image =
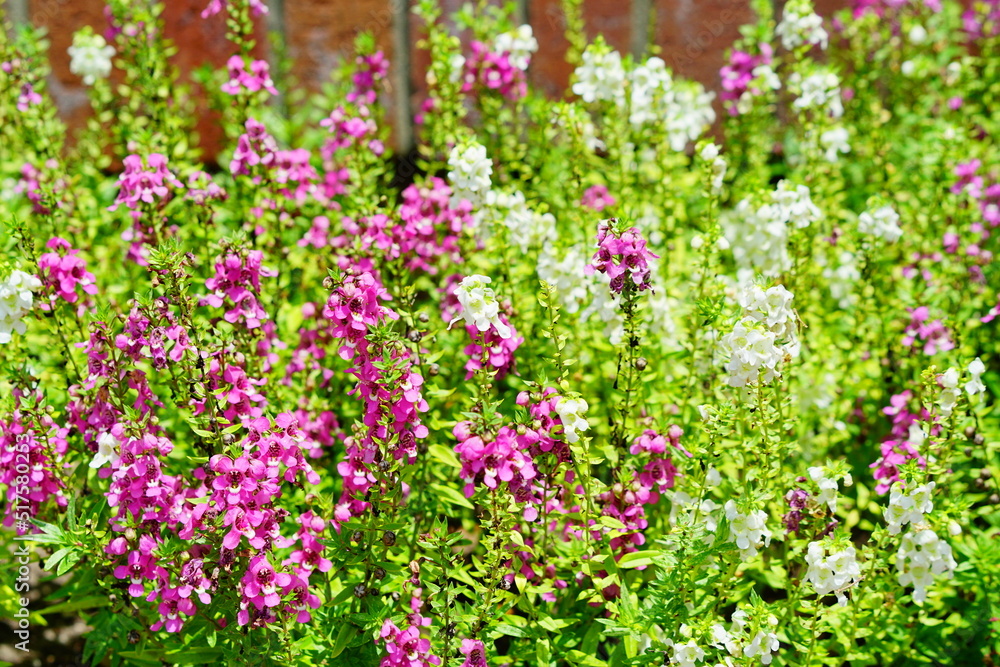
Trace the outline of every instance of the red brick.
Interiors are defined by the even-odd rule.
[[[70,72],[67,49],[72,45],[73,33],[85,26],[92,26],[96,32],[103,34],[108,26],[103,11],[105,3],[100,0],[32,0],[29,7],[29,19],[34,25],[48,27],[51,44],[49,53],[53,72],[50,82],[50,89],[62,116],[73,130],[85,124],[90,111],[86,88],[79,77]],[[207,63],[221,68],[236,49],[225,37],[225,21],[221,15],[204,20],[199,16],[208,0],[172,0],[165,4],[163,16],[165,36],[179,48],[171,63],[178,68],[182,81],[189,82],[191,71]],[[208,112],[207,99],[203,92],[198,95],[197,128],[206,159],[213,159],[223,137],[216,116]],[[261,29],[256,50],[261,55],[266,52],[264,33]]]
[[[390,90],[396,67],[393,56],[393,3],[399,0],[285,0],[285,25],[288,54],[293,61],[292,78],[314,92],[330,80],[331,75],[345,60],[353,57],[355,40],[360,33],[369,32],[374,36],[377,46],[390,61]],[[391,95],[384,95],[379,99],[386,106],[386,118],[390,123],[393,116],[394,102]]]

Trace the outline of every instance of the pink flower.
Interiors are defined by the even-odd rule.
[[[465,62],[461,89],[463,93],[472,92],[478,86],[491,91],[496,91],[505,98],[511,100],[517,100],[526,96],[527,88],[525,72],[511,64],[509,52],[498,53],[491,51],[487,45],[475,39],[471,45],[471,53]]]
[[[183,184],[167,169],[167,158],[158,152],[148,155],[145,166],[142,157],[135,154],[127,156],[124,160],[125,171],[120,176],[120,192],[115,202],[108,210],[115,211],[122,203],[135,212],[133,218],[139,216],[138,211],[143,203],[152,204],[166,199],[169,194],[168,185],[182,190]]]
[[[633,227],[621,232],[613,228],[613,224],[617,223],[617,218],[600,222],[598,230],[598,249],[593,258],[592,269],[608,275],[612,292],[621,293],[628,289],[629,284],[633,285],[636,291],[650,289],[651,270],[649,266],[650,260],[659,258],[647,249],[646,242],[637,228]]]
[[[469,639],[463,639],[461,645],[460,652],[466,658],[460,667],[486,667],[485,647],[482,641]]]
[[[597,212],[601,212],[606,208],[615,205],[617,202],[616,198],[609,194],[608,188],[605,185],[599,184],[589,187],[584,193],[581,200],[582,205]]]
[[[67,240],[57,237],[51,239],[46,246],[54,251],[42,254],[38,261],[39,275],[50,295],[50,304],[41,304],[42,310],[49,310],[57,298],[70,303],[75,303],[78,299],[77,289],[79,286],[84,294],[92,295],[97,292],[94,275],[86,270],[86,262],[78,256],[79,250],[72,249]]]
[[[276,572],[267,559],[265,555],[258,555],[251,559],[249,568],[241,580],[243,584],[242,593],[258,610],[267,607],[277,607],[282,599],[278,592],[278,588],[288,586],[291,582],[291,575],[284,572]]]

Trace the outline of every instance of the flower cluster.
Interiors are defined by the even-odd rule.
[[[386,78],[389,68],[389,63],[381,50],[368,55],[358,55],[355,61],[357,68],[352,77],[354,88],[347,96],[347,101],[367,105],[375,104],[377,98],[377,85]]]
[[[0,284],[0,344],[10,343],[13,333],[25,334],[26,326],[22,319],[32,308],[34,297],[33,293],[39,291],[44,284],[37,276],[14,269]]]
[[[741,512],[734,500],[728,500],[724,506],[725,515],[728,521],[729,535],[729,541],[733,542],[739,548],[741,559],[746,561],[756,556],[761,545],[769,546],[771,537],[771,533],[766,524],[768,516],[764,510],[750,510],[746,512]]]
[[[735,116],[746,112],[752,103],[754,97],[761,96],[765,91],[780,89],[780,83],[771,67],[773,56],[772,47],[766,43],[759,43],[760,55],[753,55],[747,52],[735,49],[731,53],[729,63],[721,68],[720,73],[722,90],[720,96],[729,114]]]
[[[724,226],[725,234],[742,275],[756,271],[768,277],[776,277],[791,267],[792,262],[788,250],[788,239],[792,229],[805,229],[822,217],[822,212],[812,201],[809,188],[784,180],[764,198],[764,202],[755,207],[750,198],[743,199],[737,205],[733,215]]]
[[[248,118],[245,124],[246,132],[240,135],[229,166],[232,175],[249,175],[253,173],[253,168],[259,165],[266,168],[274,163],[278,151],[276,142],[272,136],[267,133],[265,126],[254,118]]]
[[[940,352],[946,352],[954,349],[955,345],[944,322],[940,319],[930,320],[930,312],[928,306],[921,306],[914,308],[908,307],[911,318],[904,332],[902,344],[908,347],[920,346],[921,342],[924,355],[932,356]]]
[[[131,214],[134,220],[138,220],[142,215],[143,204],[153,204],[167,199],[169,192],[168,186],[183,190],[183,185],[167,167],[167,157],[159,153],[151,153],[145,160],[139,155],[133,154],[124,158],[124,171],[119,178],[120,184],[120,191],[116,200],[108,210],[115,211],[122,203],[131,210]]]
[[[480,332],[474,324],[467,324],[466,329],[472,341],[466,347],[463,352],[470,357],[464,366],[467,372],[466,379],[471,379],[481,368],[488,367],[495,369],[497,380],[516,372],[514,352],[524,343],[524,338],[517,333],[505,314],[500,313],[497,320],[510,331],[510,336],[502,336],[497,326],[492,326],[484,332]]]
[[[674,80],[664,61],[658,57],[652,57],[629,72],[628,77],[630,92],[627,98],[618,90],[616,100],[623,112],[627,112],[631,125],[636,129],[651,128],[664,134],[672,150],[681,151],[692,141],[696,140],[715,120],[715,112],[711,105],[715,94],[706,92],[701,85],[690,81]]]
[[[244,90],[249,93],[255,93],[263,90],[273,95],[278,94],[269,73],[269,64],[264,60],[252,60],[249,64],[249,70],[247,70],[247,64],[242,56],[233,55],[227,63],[230,80],[221,86],[222,91],[230,95],[236,95]]]
[[[573,75],[575,81],[572,86],[573,93],[580,96],[585,102],[590,103],[597,101],[613,101],[621,97],[626,77],[626,73],[619,53],[608,49],[601,44],[589,46],[583,53],[581,66],[577,67]]]
[[[711,183],[711,193],[717,195],[721,193],[728,166],[724,158],[721,157],[719,147],[713,143],[707,143],[701,150],[699,154],[700,158],[706,163],[711,171],[712,178]]]
[[[846,154],[850,152],[851,148],[849,142],[850,134],[847,128],[838,126],[824,131],[820,136],[820,144],[824,150],[824,158],[829,162],[833,163],[838,161],[840,154]]]
[[[70,69],[72,73],[82,77],[86,85],[92,85],[99,79],[107,78],[111,72],[112,64],[111,58],[115,55],[115,48],[107,44],[103,37],[94,33],[87,28],[74,34],[73,45],[67,49],[71,59]]]
[[[462,463],[461,477],[467,482],[464,491],[466,497],[472,497],[476,486],[481,484],[492,490],[496,490],[501,482],[507,483],[512,495],[516,496],[520,488],[528,485],[537,473],[530,454],[524,450],[515,430],[507,426],[500,427],[495,436],[479,435],[473,432],[471,423],[463,420],[454,427],[453,433],[458,441],[454,449]]]
[[[934,506],[932,494],[937,482],[932,481],[914,488],[908,493],[899,485],[894,485],[890,493],[889,504],[883,513],[888,526],[889,533],[895,535],[899,533],[904,525],[921,523],[925,515],[933,510]]]
[[[2,526],[7,527],[15,526],[18,534],[25,534],[33,529],[28,519],[39,517],[39,508],[52,499],[59,508],[66,508],[68,501],[63,465],[58,464],[65,458],[69,448],[67,437],[70,429],[60,425],[49,415],[43,413],[34,418],[43,399],[41,391],[30,395],[14,390],[14,408],[5,419],[0,419],[0,483],[7,488]]]
[[[260,281],[262,277],[274,277],[276,273],[262,266],[263,254],[258,249],[244,253],[229,252],[215,263],[215,275],[206,280],[206,288],[212,292],[202,299],[201,303],[215,308],[228,307],[223,317],[229,324],[239,324],[249,329],[258,329],[269,316],[258,301],[261,290]]]
[[[897,242],[904,232],[899,225],[899,216],[891,206],[883,206],[873,210],[864,212],[858,216],[858,228],[864,234],[876,237],[891,243]]]
[[[501,316],[500,305],[492,288],[486,286],[493,281],[489,277],[478,275],[464,277],[455,290],[455,295],[461,307],[460,315],[452,320],[451,325],[462,318],[472,328],[481,333],[493,331],[502,339],[511,338],[512,333],[511,329]]]
[[[91,295],[98,293],[94,275],[86,270],[86,262],[78,256],[79,250],[72,249],[70,243],[64,239],[55,236],[46,245],[51,251],[40,256],[38,261],[39,275],[50,300],[50,304],[41,304],[42,310],[48,310],[58,298],[70,304],[76,303],[79,297],[77,290],[78,286],[84,294]]]
[[[587,188],[584,192],[580,204],[598,213],[609,207],[613,206],[617,203],[617,199],[609,193],[607,186],[601,184],[597,184]]]
[[[487,90],[495,90],[507,99],[516,100],[525,96],[527,89],[525,73],[530,63],[531,57],[539,48],[530,25],[524,24],[513,30],[498,35],[491,45],[475,39],[471,45],[471,53],[467,59],[460,55],[455,54],[452,66],[456,71],[461,70],[462,92],[467,93],[474,92],[477,87]]]
[[[480,144],[473,142],[463,146],[455,145],[450,154],[448,160],[449,171],[448,178],[453,190],[451,201],[452,208],[460,206],[462,200],[467,200],[475,208],[483,204],[491,186],[492,162],[487,156],[485,147]]]
[[[793,103],[793,108],[805,111],[814,110],[833,119],[840,118],[844,112],[840,78],[832,71],[828,69],[820,69],[804,77],[798,71],[789,76],[789,88],[798,96]]]
[[[420,587],[419,574],[419,564],[415,561],[410,564],[410,570],[413,575],[406,583],[412,590],[409,605],[410,612],[406,617],[405,630],[400,629],[389,617],[384,621],[375,642],[384,644],[386,654],[379,663],[381,667],[427,667],[441,664],[441,659],[431,651],[431,641],[421,635],[421,629],[431,624],[431,618],[422,616],[421,612],[424,605],[422,598],[423,591]],[[474,646],[470,646],[467,655],[473,652]],[[467,647],[464,640],[463,647]]]
[[[921,423],[930,421],[930,414],[922,407],[917,414],[908,410],[908,404],[913,394],[908,390],[891,397],[889,406],[884,408],[883,412],[892,418],[892,428],[890,433],[881,444],[881,458],[869,467],[876,469],[874,477],[878,482],[875,490],[879,493],[886,493],[895,482],[900,480],[899,467],[908,460],[915,460],[921,468],[926,466],[926,459],[920,451],[927,435]],[[936,432],[937,426],[933,426],[932,432]]]
[[[556,241],[556,219],[551,213],[541,214],[529,207],[524,195],[519,189],[510,194],[497,190],[492,190],[487,194],[486,203],[510,232],[512,241],[526,254],[531,247],[539,247],[546,243]]]
[[[721,624],[717,623],[711,626],[712,645],[728,652],[730,656],[751,658],[759,656],[762,665],[769,665],[773,660],[773,655],[781,648],[777,635],[773,630],[778,624],[778,620],[772,615],[767,616],[766,623],[759,619],[752,623],[747,612],[739,608],[731,615],[731,624],[728,630]],[[725,658],[723,664],[728,665],[732,664],[732,658]]]
[[[793,50],[803,45],[812,46],[817,46],[825,50],[828,44],[828,34],[822,26],[822,18],[812,11],[812,3],[808,0],[798,0],[784,5],[782,18],[775,30],[776,34],[781,38],[783,47],[788,50]]]
[[[847,601],[844,591],[858,583],[861,578],[861,568],[857,561],[855,548],[851,546],[835,551],[833,545],[823,542],[810,542],[806,557],[808,567],[806,578],[820,597],[836,593],[839,604],[844,605]]]
[[[767,384],[780,375],[779,366],[786,357],[796,357],[799,352],[799,345],[796,335],[796,316],[790,305],[793,297],[783,286],[777,285],[766,290],[751,284],[746,286],[740,294],[738,300],[743,310],[741,319],[736,322],[732,331],[720,341],[730,357],[725,367],[729,374],[728,384],[733,387],[745,387],[759,382]]]
[[[929,527],[919,530],[913,530],[903,535],[896,557],[897,578],[901,586],[914,588],[913,599],[915,603],[921,604],[926,600],[928,587],[933,584],[935,575],[943,575],[947,578],[951,578],[957,565],[949,544],[943,540]]]
[[[590,425],[585,416],[589,406],[586,401],[581,398],[572,398],[560,397],[555,405],[555,409],[563,425],[565,440],[570,443],[579,441],[579,431],[589,430]]]
[[[618,294],[628,291],[640,292],[651,288],[651,260],[659,258],[649,250],[646,241],[637,227],[631,227],[623,231],[617,227],[617,218],[599,222],[597,240],[597,250],[592,259],[591,266],[596,272],[608,275],[611,292]]]

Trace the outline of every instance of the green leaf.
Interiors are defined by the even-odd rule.
[[[495,627],[495,631],[500,633],[502,635],[523,638],[528,637],[528,634],[522,629],[507,623],[500,623]]]
[[[46,561],[43,566],[44,570],[51,572],[60,561],[74,550],[70,547],[63,547],[54,552]]]
[[[329,654],[331,658],[337,657],[349,645],[350,641],[357,633],[357,628],[349,623],[342,623],[339,631]]]
[[[110,605],[110,601],[106,595],[97,595],[68,600],[65,602],[48,606],[40,611],[39,613],[43,615],[76,611],[99,608]]]
[[[542,667],[549,665],[551,658],[551,649],[548,638],[540,639],[536,642],[536,656],[537,662],[536,664]]]
[[[222,650],[218,648],[185,648],[174,651],[170,651],[164,655],[164,660],[169,664],[207,664],[217,662],[223,654]]]
[[[446,500],[452,504],[472,509],[474,509],[474,505],[457,490],[453,488],[445,486],[441,484],[431,484],[430,488],[440,494]]]
[[[453,449],[439,444],[433,444],[428,447],[428,453],[437,460],[453,468],[461,468],[461,464],[455,454]]]
[[[633,568],[651,565],[660,552],[653,550],[646,551],[634,552],[626,554],[618,561],[618,567],[621,569]]]
[[[56,572],[56,576],[61,576],[71,569],[80,559],[82,555],[79,551],[72,551],[60,562]]]

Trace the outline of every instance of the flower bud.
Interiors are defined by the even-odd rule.
[[[383,533],[381,540],[383,544],[388,547],[395,545],[396,541],[396,535],[392,530],[388,530]]]

